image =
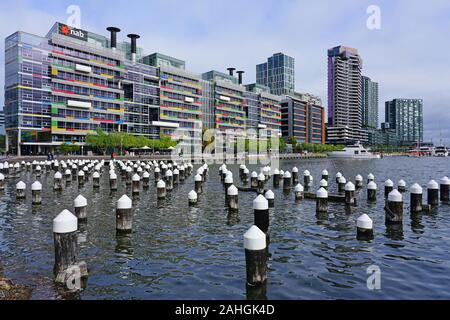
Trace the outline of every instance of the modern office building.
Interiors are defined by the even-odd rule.
[[[399,146],[399,141],[395,130],[389,128],[389,124],[383,123],[382,122],[381,129],[368,128],[366,129],[368,136],[368,145],[373,146]]]
[[[247,91],[245,92],[246,98],[246,109],[248,122],[246,127],[250,128],[267,130],[269,136],[274,136],[281,137],[281,96],[271,94],[268,87],[254,83],[245,86]]]
[[[213,85],[212,98],[214,102],[215,124],[215,129],[225,132],[227,131],[231,134],[235,131],[246,129],[247,121],[245,109],[245,99],[244,95],[245,89],[238,81],[235,77],[215,70],[213,70],[203,74],[202,76],[203,80],[209,81]]]
[[[362,82],[361,78],[362,60],[358,53],[357,49],[342,46],[338,46],[328,50],[328,112],[327,139],[328,143],[347,143],[353,140],[359,140],[362,142],[367,142],[367,134],[362,128],[362,113],[361,109],[362,101]]]
[[[281,126],[283,138],[287,140],[290,137],[294,137],[298,143],[323,144],[325,143],[325,113],[320,98],[309,94],[294,93],[283,96],[281,104],[282,120],[282,126]]]
[[[378,97],[378,83],[373,81],[368,77],[362,76],[361,82],[362,102],[361,106],[362,120],[362,128],[371,128],[378,129],[378,106],[379,102]]]
[[[291,93],[295,91],[295,59],[282,53],[277,53],[270,57],[269,57],[267,62],[256,65],[256,83],[270,88],[270,93],[277,95],[281,95]]]
[[[85,137],[89,133],[93,133],[99,127],[108,132],[120,131],[155,139],[162,133],[173,136],[177,129],[183,129],[193,136],[202,129],[201,104],[202,89],[199,77],[184,71],[185,65],[183,61],[157,53],[144,57],[142,49],[137,46],[138,35],[130,34],[128,42],[117,42],[117,33],[121,31],[116,28],[107,28],[111,34],[109,38],[90,32],[73,28],[61,23],[56,23],[45,37],[19,31],[8,37],[5,42],[5,121],[8,149],[15,154],[46,152],[62,144],[77,144],[83,146]]]
[[[401,145],[411,145],[423,143],[423,99],[393,99],[395,100],[385,102],[385,122],[389,123],[390,129],[394,129]]]

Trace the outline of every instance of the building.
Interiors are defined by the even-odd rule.
[[[281,128],[283,137],[286,141],[290,137],[294,137],[298,143],[323,144],[325,143],[325,113],[320,98],[307,94],[294,93],[283,96],[281,104],[282,122]]]
[[[2,109],[0,112],[0,135],[5,135],[5,119],[4,112]]]
[[[401,145],[412,145],[423,142],[423,99],[393,99],[395,100],[385,102],[385,122],[389,124],[390,129],[394,129]]]
[[[379,104],[378,95],[378,83],[373,81],[368,77],[362,76],[361,82],[362,102],[361,106],[362,120],[362,128],[378,128],[378,102]]]
[[[395,130],[391,129],[390,128],[388,123],[382,123],[381,129],[368,128],[366,129],[368,136],[368,145],[373,146],[399,146],[399,141]]]
[[[247,128],[251,128],[259,130],[266,130],[269,136],[281,137],[281,97],[276,95],[271,94],[269,88],[255,83],[253,84],[249,84],[245,86],[246,90],[245,94],[246,98],[246,110],[248,122],[247,123]]]
[[[174,140],[181,137],[176,135],[181,130],[191,136],[191,143],[199,143],[202,126],[202,86],[200,77],[186,72],[184,61],[157,53],[144,57],[143,50],[137,46],[138,35],[130,34],[127,42],[116,41],[120,29],[109,27],[110,38],[83,30],[73,28],[61,23],[56,23],[45,37],[18,31],[5,39],[5,122],[7,137],[7,149],[16,154],[45,153],[62,144],[75,144],[83,146],[86,135],[100,128],[108,132],[116,131],[145,136],[151,139],[157,138],[162,134],[171,135]]]
[[[246,130],[247,121],[245,109],[245,99],[244,95],[245,89],[234,76],[214,70],[202,74],[202,80],[209,81],[212,85],[210,96],[214,103],[215,124],[214,128],[222,132],[228,132],[231,134],[239,130]]]
[[[199,76],[187,72],[182,69],[170,67],[160,66],[160,119],[163,123],[158,124],[161,128],[161,133],[171,136],[175,139],[179,139],[183,138],[184,144],[201,144],[202,122],[202,112],[201,108],[202,86]]]
[[[362,142],[367,142],[367,134],[362,128],[362,112],[361,108],[362,102],[362,81],[361,76],[362,60],[358,53],[357,49],[342,46],[338,46],[328,50],[328,112],[327,139],[328,143],[336,144],[339,143],[347,143],[353,140],[359,140]]]
[[[277,53],[270,57],[269,57],[267,62],[256,65],[256,83],[270,88],[270,93],[277,95],[282,95],[294,92],[295,90],[295,59],[282,53]]]

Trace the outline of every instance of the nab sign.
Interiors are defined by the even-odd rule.
[[[88,33],[89,32],[78,29],[70,27],[64,24],[59,24],[59,33],[65,36],[68,36],[79,40],[86,41],[88,40]]]

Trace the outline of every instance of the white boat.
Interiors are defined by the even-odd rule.
[[[358,141],[358,142],[352,145],[348,145],[341,151],[337,151],[331,152],[327,154],[329,158],[350,159],[379,159],[382,157],[379,155],[377,155],[370,152]]]
[[[444,146],[439,146],[435,148],[434,152],[434,156],[439,157],[445,157],[449,156],[449,150]]]

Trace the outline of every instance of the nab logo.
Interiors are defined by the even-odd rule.
[[[60,24],[59,30],[60,34],[78,39],[80,40],[87,41],[87,32],[77,29],[69,27],[69,26],[62,24]]]

